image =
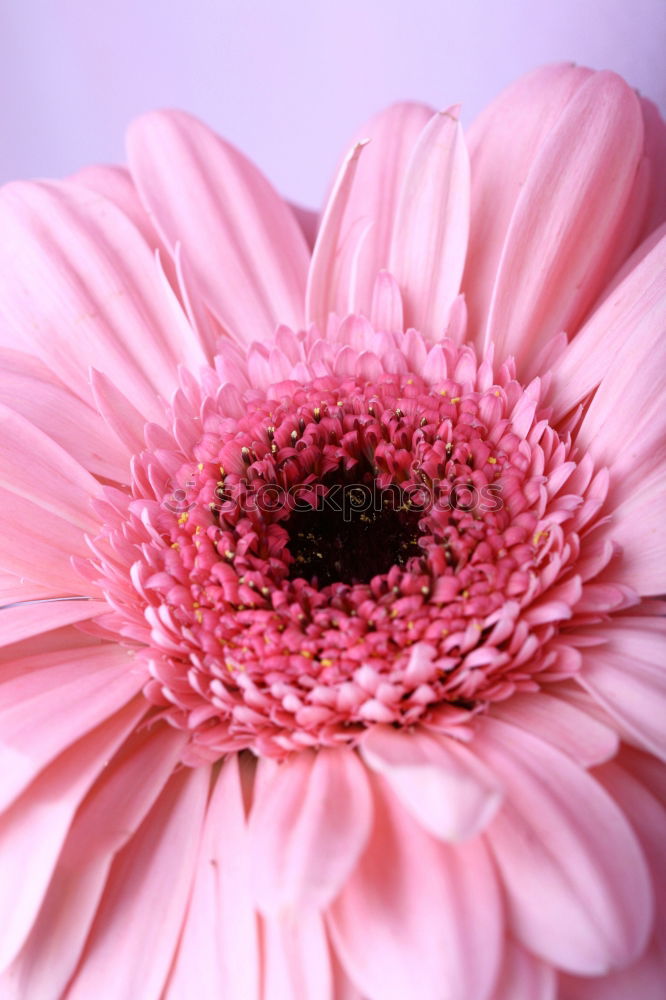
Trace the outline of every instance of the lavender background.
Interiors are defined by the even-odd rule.
[[[72,0],[0,0],[0,181],[27,176],[60,176],[90,162],[122,160],[124,124],[139,112],[161,106],[181,106],[198,114],[250,154],[284,194],[311,206],[319,203],[340,150],[363,119],[396,98],[420,98],[440,107],[462,100],[466,122],[503,86],[519,74],[543,62],[565,59],[617,71],[666,110],[666,4],[659,0],[383,0]]]

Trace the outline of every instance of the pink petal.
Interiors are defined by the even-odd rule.
[[[180,241],[193,273],[196,289],[224,327],[242,342],[269,338],[279,321],[296,329],[302,326],[306,275],[309,255],[305,240],[292,212],[253,164],[193,117],[181,112],[167,111],[148,114],[134,122],[128,133],[128,157],[132,175],[141,197],[166,245],[173,251]]]
[[[332,988],[330,955],[323,919],[318,912],[306,910],[269,919],[262,919],[262,957],[263,985],[262,1000],[316,1000],[333,997]]]
[[[361,753],[367,764],[374,770],[383,775],[403,806],[435,837],[456,842],[476,836],[490,821],[499,806],[502,795],[501,787],[493,774],[475,757],[474,753],[453,738],[433,736],[424,731],[401,732],[390,727],[377,725],[366,731],[361,742]]]
[[[257,1000],[259,993],[260,958],[258,952],[257,924],[250,884],[250,855],[237,756],[231,755],[223,764],[208,804],[192,894],[182,938],[167,993],[167,1000],[179,1000],[183,997],[194,996],[199,1000],[215,1000],[227,996]]]
[[[555,970],[537,959],[524,949],[512,942],[507,942],[504,951],[504,960],[498,983],[491,1000],[556,1000],[557,980]]]
[[[451,306],[458,293],[464,266],[469,226],[470,196],[469,160],[458,116],[459,109],[454,107],[435,116],[423,130],[411,156],[400,194],[392,236],[388,267],[402,291],[406,326],[412,326],[434,339],[441,339],[446,329]]]
[[[495,875],[481,837],[456,847],[433,839],[407,812],[382,779],[377,779],[374,829],[363,856],[328,914],[333,943],[348,974],[363,995],[384,1000],[403,1000],[407,997],[435,997],[439,1000],[486,1000],[492,993],[500,958],[502,927],[502,909]]]
[[[17,797],[34,777],[66,748],[108,718],[131,700],[147,680],[143,671],[137,671],[128,650],[113,643],[98,647],[59,651],[51,655],[37,657],[38,669],[32,669],[31,659],[19,666],[21,672],[13,679],[0,684],[0,730],[3,734],[0,749],[0,771],[5,775],[0,790],[0,810]]]
[[[666,977],[666,961],[663,954],[656,946],[652,946],[638,961],[628,968],[597,979],[579,978],[568,976],[561,976],[558,1000],[663,1000]]]
[[[4,235],[0,255],[0,304],[4,318],[5,343],[38,354],[49,368],[82,399],[89,400],[88,369],[91,365],[104,372],[128,396],[147,419],[160,419],[161,411],[155,396],[169,397],[176,386],[176,364],[195,355],[205,360],[195,341],[185,347],[174,331],[173,315],[163,291],[150,248],[126,216],[109,201],[72,184],[51,182],[47,183],[15,183],[4,188],[0,200],[0,223]]]
[[[3,890],[0,900],[0,968],[4,968],[14,957],[24,942],[36,917],[73,817],[81,800],[106,763],[145,711],[143,699],[127,707],[65,751],[0,818],[0,880]]]
[[[486,344],[494,343],[500,359],[512,354],[524,369],[545,344],[561,330],[574,331],[617,267],[616,241],[642,150],[643,128],[637,95],[619,77],[611,73],[595,73],[575,93],[536,156],[512,214],[498,266],[486,330]]]
[[[269,916],[297,905],[324,907],[337,894],[363,849],[371,825],[371,797],[364,768],[354,751],[321,749],[316,753],[305,751],[289,758],[266,785],[257,788],[249,820],[256,899],[261,910]]]
[[[664,724],[666,717],[666,620],[662,618],[627,617],[618,617],[603,627],[604,644],[584,650],[583,665],[576,679],[622,726],[625,733],[651,752],[666,760],[666,732]]]
[[[471,125],[467,136],[472,172],[472,210],[467,264],[463,284],[470,315],[470,330],[484,331],[489,313],[491,297],[506,237],[517,202],[538,153],[557,123],[570,99],[592,74],[590,70],[563,63],[541,68],[521,77],[498,96]]]
[[[578,974],[597,975],[634,960],[645,946],[652,919],[650,882],[642,852],[622,812],[592,777],[561,752],[527,732],[497,720],[485,719],[476,742],[480,753],[504,783],[507,794],[505,805],[487,831],[506,889],[513,932],[525,946],[546,961]]]
[[[563,353],[554,363],[552,397],[555,421],[572,410],[608,375],[628,368],[632,376],[637,368],[637,353],[648,356],[661,337],[660,318],[663,314],[666,296],[663,277],[666,266],[666,226],[659,239],[650,238],[650,253],[644,254],[639,251],[636,266],[627,273],[624,280],[602,302]],[[618,408],[623,415],[625,411],[620,404]]]
[[[291,209],[305,238],[309,249],[312,250],[315,244],[319,222],[319,217],[317,212],[293,203],[288,203]]]
[[[209,782],[209,770],[204,767],[182,770],[173,776],[137,832],[115,858],[78,970],[67,994],[67,1000],[89,1000],[99,989],[99,983],[112,982],[116,996],[139,997],[143,1000],[160,1000],[173,959],[184,918],[193,878]]]
[[[0,485],[26,501],[43,505],[51,512],[77,526],[82,531],[96,531],[99,526],[90,509],[90,499],[101,497],[101,489],[97,481],[54,440],[15,411],[0,405]]]
[[[32,930],[21,951],[0,982],[0,990],[6,989],[7,1000],[29,997],[62,996],[75,968],[95,914],[114,857],[139,827],[177,763],[184,740],[183,735],[163,725],[134,735],[105,768],[78,811],[61,852],[55,872]]]
[[[369,315],[375,279],[378,272],[388,266],[392,232],[400,193],[409,160],[421,131],[432,117],[434,110],[422,104],[405,102],[392,105],[370,120],[357,132],[355,143],[370,139],[357,168],[353,186],[347,200],[343,218],[340,223],[339,247],[347,246],[359,229],[366,233],[361,254],[357,262],[353,301],[349,301],[350,289],[341,282],[334,288],[329,308],[343,316],[351,305],[354,311]]]
[[[145,422],[140,414],[133,405],[105,375],[93,368],[90,374],[90,381],[96,405],[98,410],[115,438],[122,442],[130,455],[138,454],[145,448],[144,430]]]
[[[96,601],[85,598],[45,598],[19,606],[7,605],[0,607],[0,621],[2,625],[0,647],[71,624],[87,620],[108,611],[108,605],[103,601]]]
[[[641,98],[641,105],[645,134],[645,153],[649,167],[649,188],[647,208],[643,228],[644,237],[666,221],[666,188],[663,179],[666,174],[666,125],[656,105],[646,98]]]
[[[500,702],[491,709],[493,716],[529,732],[550,743],[585,767],[590,767],[604,762],[614,756],[618,747],[618,735],[607,726],[565,700],[540,692],[536,698],[531,694],[514,696],[505,702]]]
[[[115,441],[113,436],[95,411],[66,389],[37,358],[12,350],[0,349],[0,403],[20,414],[49,436],[91,474],[126,483],[128,476],[128,456],[126,450]],[[82,427],[86,428],[85,435],[80,432]]]
[[[353,242],[350,233],[343,239],[343,224],[361,154],[365,143],[358,143],[350,152],[343,163],[335,185],[323,214],[309,269],[306,296],[306,316],[308,321],[318,324],[320,330],[325,330],[329,312],[335,312],[344,315],[352,311],[350,270],[352,266],[357,239],[365,230],[356,226]]]

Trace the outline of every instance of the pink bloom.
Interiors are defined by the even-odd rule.
[[[0,196],[1,488],[6,529],[0,544],[3,637],[0,655],[0,876],[0,996],[5,1000],[191,1000],[405,1000],[658,1000],[664,979],[663,849],[664,647],[665,536],[661,525],[665,452],[666,130],[654,109],[614,74],[556,65],[516,82],[463,136],[455,108],[438,114],[418,104],[396,105],[372,120],[342,164],[320,222],[284,203],[252,165],[195,119],[174,111],[147,115],[129,131],[129,167],[91,167],[68,181],[10,184]]]

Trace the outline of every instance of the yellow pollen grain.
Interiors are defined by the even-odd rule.
[[[322,666],[327,667],[329,667],[333,665],[333,660],[329,658],[325,658],[320,661]]]
[[[448,394],[447,389],[444,389],[440,390],[440,395],[445,396]]]
[[[469,590],[465,589],[467,590],[463,590],[461,595],[463,599],[465,599],[469,598],[470,595]]]
[[[227,549],[224,553],[225,558],[229,559],[233,559],[234,555],[233,551]]]
[[[491,456],[488,459],[489,464],[497,464],[497,460],[496,458]]]
[[[459,403],[461,401],[461,397],[457,396],[459,397],[452,397],[451,400],[452,403],[455,404]]]
[[[501,396],[500,395],[499,389],[494,391],[494,396],[497,397]]]
[[[202,527],[199,525],[197,525],[195,529],[195,535],[200,535],[202,532]]]
[[[201,624],[203,620],[203,612],[200,610],[196,610],[195,613],[195,617],[198,623]]]
[[[178,518],[178,523],[179,525],[183,525],[188,521],[189,517],[189,512],[186,511],[181,514]]]
[[[178,550],[180,549],[180,544],[177,542],[171,543],[171,546],[169,546],[173,549]]]
[[[408,623],[407,621],[407,629],[409,630],[413,630],[414,628],[415,623],[413,621],[409,621]]]
[[[307,659],[311,659],[313,654],[310,651],[306,650],[302,650],[300,655]]]
[[[198,463],[197,468],[199,472],[203,471],[204,467],[204,464],[202,463]]]
[[[414,380],[412,379],[408,379],[406,383],[408,385],[412,385],[414,384]]]
[[[532,542],[534,546],[538,545],[540,540],[546,533],[541,530],[539,530],[534,534]]]

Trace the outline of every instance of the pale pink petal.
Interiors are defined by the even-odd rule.
[[[638,365],[638,357],[649,356],[661,337],[660,319],[666,305],[666,288],[663,278],[666,267],[666,227],[658,239],[653,235],[645,245],[650,247],[648,254],[639,249],[636,254],[636,265],[626,273],[624,280],[606,297],[562,354],[553,364],[553,384],[551,393],[556,421],[572,410],[610,373],[628,369],[632,375]]]
[[[541,690],[536,698],[533,694],[517,695],[492,707],[492,715],[527,731],[552,744],[585,767],[593,766],[604,762],[614,756],[618,747],[618,736],[613,730],[577,707]]]
[[[7,573],[30,580],[61,596],[72,595],[87,596],[93,594],[94,588],[83,580],[73,568],[70,561],[72,556],[90,556],[83,531],[70,521],[52,514],[46,507],[43,501],[32,502],[0,487],[0,506],[3,512],[3,530],[0,534],[0,567]]]
[[[163,725],[155,729],[145,729],[132,736],[104,770],[77,812],[64,845],[53,877],[32,930],[19,954],[0,981],[0,994],[8,1000],[31,997],[61,996],[75,968],[97,908],[115,854],[122,848],[142,822],[177,763],[184,740],[184,735]]]
[[[399,287],[393,276],[387,270],[380,270],[377,275],[373,289],[370,313],[370,320],[375,330],[391,332],[402,332],[404,328],[404,321],[402,299]]]
[[[434,998],[438,1000],[484,1000],[491,996],[500,961],[502,926],[502,908],[494,871],[481,837],[455,847],[433,839],[409,814],[383,781],[378,778],[374,830],[361,860],[329,912],[329,923],[335,948],[350,977],[363,995],[378,1000],[403,1000],[407,997]]]
[[[38,359],[14,350],[0,349],[0,403],[20,414],[41,430],[45,432],[91,474],[122,482],[128,481],[128,457],[126,451],[114,438],[97,413],[60,383]],[[85,436],[81,432],[82,427],[86,428]]]
[[[470,198],[469,159],[458,117],[459,109],[454,107],[435,116],[421,133],[408,164],[399,199],[391,241],[389,269],[396,279],[402,293],[406,326],[413,326],[432,339],[440,339],[444,336],[451,306],[458,293],[464,266],[469,226]]]
[[[502,790],[495,776],[474,755],[473,751],[454,739],[434,736],[423,730],[401,732],[389,726],[372,726],[364,735],[360,745],[362,756],[372,769],[383,775],[405,808],[433,835],[444,840],[457,842],[476,836],[491,820],[501,802]]]
[[[15,956],[25,940],[36,917],[72,819],[80,802],[95,779],[145,711],[145,701],[139,699],[105,722],[67,750],[37,778],[29,788],[0,818],[0,879],[3,889],[0,899],[0,968],[4,968]]]
[[[4,776],[0,789],[0,810],[17,797],[36,775],[65,749],[129,702],[146,682],[145,672],[134,669],[130,651],[115,644],[106,644],[98,649],[83,648],[56,652],[50,656],[39,657],[39,668],[33,671],[29,660],[25,665],[25,672],[0,684],[0,730],[3,734],[0,749],[0,771]]]
[[[311,251],[314,246],[316,239],[319,223],[319,216],[317,212],[299,205],[290,202],[289,205],[306,240],[306,243]]]
[[[513,354],[523,370],[553,336],[564,330],[573,333],[617,267],[617,238],[642,150],[643,128],[637,95],[617,75],[597,72],[582,85],[566,106],[555,127],[542,144],[515,205],[500,258],[486,328],[486,346],[494,342],[499,359]],[[627,245],[625,255],[633,248]]]
[[[130,455],[138,454],[145,448],[145,441],[143,432],[145,423],[141,415],[131,402],[105,375],[93,368],[90,374],[91,387],[97,407],[113,436],[123,443]]]
[[[5,344],[36,353],[70,389],[84,400],[89,400],[88,368],[93,365],[110,377],[148,419],[159,419],[161,412],[155,396],[169,397],[176,386],[176,364],[199,350],[194,342],[186,348],[175,335],[172,312],[164,294],[150,248],[131,222],[115,205],[98,195],[66,182],[20,183],[5,187],[0,198],[0,224],[4,233],[0,254],[0,299]]]
[[[98,992],[101,983],[112,982],[116,996],[139,997],[143,1000],[160,1000],[173,960],[186,911],[200,839],[209,780],[209,769],[202,767],[182,770],[172,777],[138,830],[115,858],[75,977],[66,995],[66,1000],[88,1000]]]
[[[284,914],[280,917],[262,918],[262,963],[263,983],[262,1000],[321,1000],[332,997],[332,987],[330,953],[323,918],[317,911],[300,910]]]
[[[306,275],[309,255],[307,245],[294,215],[259,171],[244,156],[193,117],[182,112],[166,111],[147,114],[133,123],[128,134],[128,155],[131,172],[141,197],[163,239],[173,254],[177,243],[181,243],[196,282],[195,292],[201,295],[223,326],[240,341],[268,339],[279,322],[297,328],[302,325]]]
[[[583,650],[583,666],[576,679],[622,726],[624,731],[649,751],[666,760],[666,669],[666,619],[621,616],[604,625],[603,630],[604,644]]]
[[[258,927],[250,883],[250,857],[238,762],[236,755],[231,755],[222,766],[208,803],[193,889],[182,937],[166,997],[171,1000],[192,996],[200,1000],[217,1000],[222,997],[237,997],[249,1000],[258,1000],[261,964],[258,949]]]
[[[38,599],[20,606],[9,604],[0,607],[0,623],[2,627],[0,634],[0,646],[11,644],[36,635],[71,624],[84,621],[108,611],[108,606],[105,602],[78,598],[54,598]]]
[[[546,961],[578,974],[599,975],[634,960],[645,946],[652,922],[651,888],[643,854],[622,812],[596,781],[565,754],[525,731],[498,720],[485,719],[475,743],[486,762],[495,769],[506,788],[506,802],[487,831],[505,886],[513,932],[525,946]]]
[[[666,591],[666,533],[664,529],[664,512],[666,508],[666,487],[665,474],[666,460],[658,462],[650,475],[646,477],[642,485],[629,494],[628,498],[614,509],[612,519],[602,529],[604,536],[620,546],[620,554],[614,566],[615,577],[643,596],[660,595]],[[626,481],[622,483],[623,493],[630,484]],[[663,425],[664,420],[657,421]]]
[[[492,995],[492,1000],[556,1000],[557,977],[554,969],[537,959],[523,948],[508,940],[504,949],[504,959],[497,986]]]
[[[479,332],[482,343],[496,275],[509,226],[518,200],[539,150],[557,123],[569,100],[592,74],[591,70],[563,63],[540,68],[521,77],[500,94],[474,121],[467,134],[472,176],[472,210],[468,253],[463,285],[470,314],[470,329]]]
[[[403,102],[390,106],[362,126],[355,136],[356,143],[370,139],[359,163],[340,226],[339,247],[347,246],[359,230],[365,234],[361,253],[356,265],[355,289],[352,303],[353,309],[367,316],[370,312],[375,279],[378,272],[388,266],[392,234],[398,202],[408,163],[421,131],[432,117],[435,110],[425,105],[411,102]],[[330,309],[342,316],[349,310],[348,290],[342,282],[333,291]]]
[[[54,440],[24,417],[0,404],[0,486],[12,491],[16,496],[33,503],[41,503],[53,513],[86,531],[97,531],[98,524],[91,511],[90,500],[101,496],[101,488],[96,480]]]
[[[333,190],[323,213],[308,275],[306,298],[306,316],[308,321],[318,324],[320,330],[325,330],[329,313],[334,312],[344,316],[353,310],[349,292],[351,281],[351,273],[357,241],[365,231],[363,221],[348,233],[344,234],[343,229],[345,214],[354,185],[355,177],[365,143],[358,143],[350,152],[342,165]]]
[[[566,976],[560,977],[558,1000],[663,1000],[666,980],[666,957],[654,944],[639,960],[628,968],[597,979]]]
[[[663,181],[666,174],[666,125],[656,105],[646,98],[641,98],[641,106],[643,117],[645,136],[645,153],[649,166],[649,189],[647,205],[643,227],[643,236],[646,236],[666,220],[666,186]]]
[[[371,797],[365,770],[356,754],[349,750],[320,749],[317,753],[306,751],[292,756],[282,764],[270,782],[257,788],[249,819],[255,893],[259,908],[269,915],[300,905],[321,907],[327,905],[340,889],[364,847],[371,826]]]

